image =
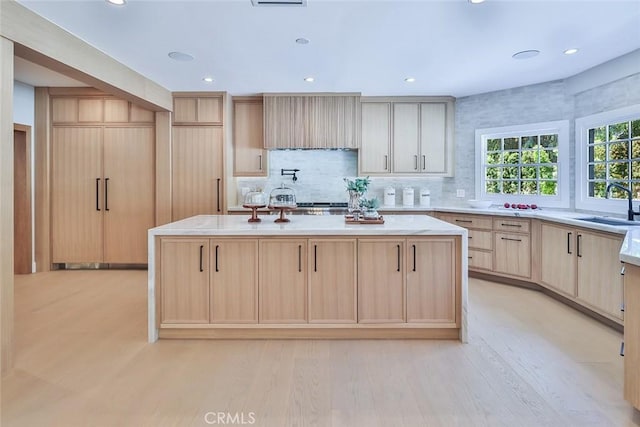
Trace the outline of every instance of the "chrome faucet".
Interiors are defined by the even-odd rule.
[[[633,203],[632,205],[633,196],[631,190],[617,183],[610,183],[606,188],[606,192],[605,194],[606,198],[609,198],[609,193],[611,188],[614,187],[619,189],[627,193],[628,197],[628,211],[627,215],[629,221],[634,221],[634,217],[637,215],[640,215],[640,211],[636,212],[633,209]]]

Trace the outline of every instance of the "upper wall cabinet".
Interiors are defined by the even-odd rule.
[[[298,94],[264,94],[264,145],[266,149],[289,148],[359,148],[360,118],[360,94],[316,94],[312,95]]]
[[[206,93],[196,93],[190,92],[188,93],[174,93],[174,101],[173,124],[223,125],[223,93],[212,92]]]
[[[267,156],[264,149],[263,126],[263,104],[262,97],[234,97],[233,102],[233,136],[234,158],[234,176],[267,176],[268,167],[267,164]]]
[[[449,97],[425,98],[404,97],[384,98],[362,98],[361,120],[362,126],[362,138],[359,156],[359,175],[406,175],[453,176],[453,157],[454,99]]]
[[[127,123],[133,123],[150,124],[155,122],[155,115],[153,111],[147,110],[128,101],[106,96],[56,96],[52,98],[52,123],[58,125],[70,124]]]

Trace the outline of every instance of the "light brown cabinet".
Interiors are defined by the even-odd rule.
[[[624,285],[624,300],[625,304],[624,327],[624,396],[635,408],[640,409],[640,267],[628,264],[625,266]]]
[[[266,150],[264,149],[263,130],[263,106],[262,97],[257,98],[234,98],[233,103],[234,114],[233,119],[234,163],[234,176],[267,176],[268,172],[268,158]]]
[[[302,239],[261,239],[259,243],[259,323],[307,323],[307,241]]]
[[[147,230],[154,226],[154,133],[151,127],[54,127],[52,134],[52,263],[116,263],[147,264]]]
[[[210,276],[210,323],[257,323],[258,319],[257,294],[258,276],[258,241],[254,239],[245,240],[239,239],[210,240],[210,258],[209,262]]]
[[[407,323],[415,322],[424,323],[433,322],[456,323],[456,253],[455,239],[451,238],[432,238],[428,239],[407,239],[407,266],[406,301]]]
[[[359,169],[359,174],[389,175],[411,175],[415,174],[439,176],[453,176],[453,98],[427,98],[397,97],[391,98],[371,97],[362,99],[362,138]]]
[[[540,279],[543,284],[571,297],[575,297],[577,293],[576,266],[577,261],[575,244],[577,232],[574,228],[566,227],[561,225],[543,222],[541,226],[541,268]]]
[[[174,126],[173,130],[172,147],[172,220],[174,221],[195,215],[206,214],[224,214],[223,128],[214,126]]]
[[[160,258],[161,308],[161,323],[173,323],[204,324],[209,323],[209,262],[209,239],[169,238],[161,239]]]
[[[357,239],[310,239],[309,244],[308,270],[309,274],[308,288],[309,296],[308,304],[309,318],[309,323],[357,323]]]
[[[101,95],[97,96],[78,97],[76,96],[56,96],[52,98],[52,122],[54,125],[73,124],[104,124],[115,123],[122,124],[126,123],[151,124],[155,123],[155,116],[154,112],[138,106],[128,101],[108,96]]]
[[[492,217],[488,216],[463,214],[443,213],[438,213],[437,217],[442,220],[468,229],[468,266],[470,270],[493,271],[493,259],[494,255],[493,248],[493,222]]]
[[[526,278],[531,278],[531,244],[529,235],[512,233],[494,232],[494,272]]]
[[[221,93],[186,93],[174,93],[174,100],[173,123],[183,125],[223,125],[223,115],[224,95]]]
[[[383,240],[371,239],[360,239],[358,245],[358,322],[363,323],[399,323],[405,321],[405,291],[405,264],[404,260],[405,246],[405,240],[387,239]]]

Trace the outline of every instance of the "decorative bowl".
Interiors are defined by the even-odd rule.
[[[477,209],[485,209],[489,208],[492,204],[492,202],[490,201],[476,200],[468,200],[468,203],[470,207]]]

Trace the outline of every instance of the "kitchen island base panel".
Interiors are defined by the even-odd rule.
[[[435,327],[431,324],[427,325],[412,325],[408,327],[404,324],[392,327],[348,327],[341,325],[325,325],[328,327],[314,327],[287,325],[281,328],[273,327],[273,325],[258,325],[268,327],[251,327],[225,328],[218,325],[209,325],[189,327],[182,325],[173,326],[163,324],[159,331],[159,338],[166,339],[434,339],[461,340],[460,329],[456,327]]]

